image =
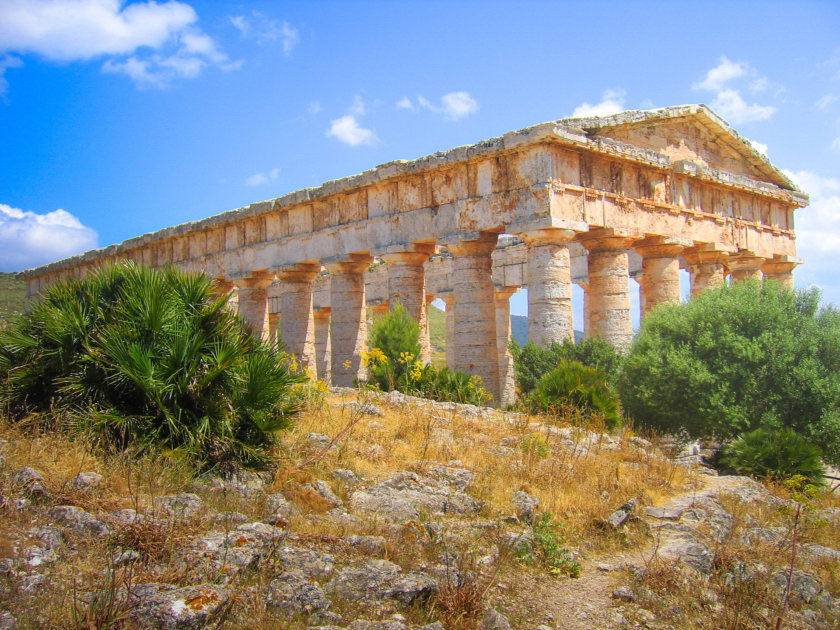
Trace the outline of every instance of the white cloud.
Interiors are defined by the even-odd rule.
[[[604,91],[601,102],[593,105],[585,102],[574,109],[572,116],[575,117],[609,116],[624,110],[625,90],[618,88],[611,88]]]
[[[771,117],[775,111],[775,107],[771,106],[764,106],[756,104],[748,104],[741,96],[739,90],[729,89],[724,89],[717,94],[712,104],[712,108],[723,116],[728,121],[735,124],[765,120]]]
[[[756,150],[766,156],[768,155],[768,145],[750,139],[746,139],[752,146]]]
[[[94,230],[84,225],[75,217],[61,208],[43,215],[0,204],[0,249],[3,253],[0,271],[8,272],[22,270],[65,258],[97,247],[98,235]]]
[[[360,95],[355,95],[353,102],[349,108],[347,112],[353,116],[360,116],[364,115],[366,110],[364,102]]]
[[[253,38],[262,44],[273,43],[279,41],[282,46],[284,54],[288,56],[300,41],[299,31],[286,21],[270,19],[260,12],[252,11],[251,16],[240,15],[228,17],[231,23],[245,38]]]
[[[404,97],[395,104],[398,109],[406,109],[416,111],[422,108],[442,115],[446,118],[454,121],[475,113],[479,112],[479,103],[466,91],[458,91],[444,94],[440,98],[440,104],[436,105],[421,95],[418,95],[416,106],[409,97]]]
[[[805,260],[805,264],[798,268],[796,273],[799,284],[815,284],[823,289],[825,299],[840,305],[840,281],[836,273],[836,254],[840,249],[840,180],[830,177],[826,177],[807,171],[792,172],[783,171],[791,180],[810,195],[810,206],[795,211],[797,242],[797,254]]]
[[[8,87],[8,81],[5,77],[5,71],[8,69],[22,66],[22,62],[19,58],[12,55],[4,55],[0,60],[0,95],[3,95],[6,91]]]
[[[747,73],[748,65],[746,62],[732,62],[727,57],[721,56],[719,65],[709,70],[704,80],[700,82],[693,84],[693,89],[698,90],[706,90],[716,92],[722,90],[724,85],[732,80],[743,76]]]
[[[245,184],[249,186],[258,186],[277,180],[280,172],[280,168],[275,168],[267,173],[261,172],[257,173],[246,178]]]
[[[329,129],[326,133],[327,136],[335,138],[342,142],[351,146],[370,145],[377,139],[375,133],[370,129],[364,128],[360,126],[354,115],[348,114],[332,121]]]
[[[241,62],[232,61],[220,50],[213,39],[196,26],[199,17],[190,5],[174,0],[166,2],[137,2],[123,6],[119,0],[1,0],[0,5],[0,52],[38,55],[49,61],[60,62],[86,61],[105,56],[103,71],[124,73],[142,87],[164,87],[171,79],[195,77],[211,63],[226,71],[241,67]]]

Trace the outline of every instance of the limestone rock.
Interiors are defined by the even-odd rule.
[[[314,490],[323,498],[334,507],[337,507],[343,505],[343,501],[337,497],[328,484],[320,479],[314,482]]]
[[[188,519],[198,515],[204,508],[204,503],[195,493],[181,493],[174,495],[168,495],[157,498],[153,502],[156,508],[160,509],[173,518],[177,518]]]
[[[523,491],[515,491],[512,501],[517,510],[517,514],[520,519],[526,522],[530,522],[540,505],[540,499],[529,494]]]
[[[255,567],[273,550],[273,546],[279,543],[285,535],[281,530],[262,523],[246,523],[229,532],[215,532],[201,537],[194,541],[192,545],[182,552],[182,557],[189,562],[199,562],[205,564],[207,577],[217,576],[220,581],[227,582],[240,573]]]
[[[282,545],[276,552],[276,559],[279,565],[286,571],[299,571],[309,578],[318,579],[328,578],[333,572],[335,565],[335,558],[329,554],[325,554],[305,548],[291,545]]]
[[[100,486],[104,481],[104,477],[98,473],[92,472],[80,472],[69,481],[70,485],[74,490],[81,491],[85,491],[93,489]]]
[[[821,585],[815,577],[811,574],[795,568],[793,574],[791,584],[791,596],[806,603],[810,603],[816,600],[822,589]],[[787,569],[781,569],[773,573],[771,581],[781,597],[785,594],[789,574]]]
[[[616,510],[605,520],[605,524],[613,529],[617,529],[622,526],[635,511],[637,504],[637,500],[634,498],[628,501]]]
[[[680,523],[673,523],[669,522],[655,528],[662,536],[659,554],[664,558],[678,560],[690,568],[703,575],[710,575],[714,556],[713,550],[700,538],[700,534],[687,525]]]
[[[332,471],[332,475],[336,480],[340,481],[349,486],[354,486],[360,483],[361,481],[357,475],[352,470],[344,469],[337,469]]]
[[[771,545],[779,545],[784,542],[788,534],[788,529],[784,527],[756,527],[744,529],[740,541],[741,544],[747,546],[761,543]]]
[[[109,526],[99,520],[91,514],[81,508],[74,506],[54,506],[49,512],[51,518],[57,523],[61,525],[76,535],[85,536],[89,536],[104,537],[110,535],[110,530]]]
[[[266,604],[267,608],[276,612],[289,620],[298,615],[311,615],[326,611],[330,608],[331,604],[321,588],[315,580],[308,578],[300,571],[293,571],[282,575],[270,582]]]
[[[18,630],[18,626],[16,618],[10,613],[6,612],[0,611],[0,630]]]
[[[632,602],[636,601],[636,597],[631,587],[623,586],[615,589],[613,592],[611,597],[625,602]]]
[[[381,536],[356,535],[345,536],[345,541],[352,546],[369,555],[381,555],[385,553],[386,549],[386,539]]]
[[[50,494],[44,483],[43,477],[40,472],[30,467],[25,467],[15,472],[12,476],[12,481],[15,489],[27,497],[33,499],[44,499],[49,498]]]
[[[308,450],[320,452],[330,445],[331,439],[327,436],[323,434],[315,432],[309,432],[304,437],[304,441]]]
[[[231,605],[232,600],[231,593],[222,587],[208,584],[178,588],[165,584],[150,583],[133,587],[128,599],[132,606],[127,616],[127,620],[139,628],[174,630],[196,630],[207,627],[221,619]]]
[[[479,627],[482,630],[510,630],[511,628],[509,621],[494,608],[487,608],[482,617]]]
[[[328,584],[328,591],[347,600],[380,600],[389,598],[396,599],[407,606],[417,600],[430,596],[437,588],[436,582],[427,574],[420,572],[412,572],[404,575],[399,566],[385,560],[369,560],[365,564],[343,568]]]
[[[266,499],[266,507],[270,514],[282,517],[287,519],[299,513],[298,508],[282,494],[278,493],[269,495]]]
[[[476,478],[476,474],[469,470],[464,468],[450,466],[434,465],[429,468],[429,476],[450,486],[456,490],[464,493],[474,482]]]

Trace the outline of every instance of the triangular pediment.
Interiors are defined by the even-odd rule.
[[[705,168],[724,171],[759,181],[768,182],[787,190],[798,191],[796,186],[762,154],[752,147],[749,141],[738,134],[721,118],[705,105],[686,105],[655,110],[621,112],[611,116],[563,119],[557,122],[568,128],[583,131],[592,138],[604,137],[657,152],[667,156],[674,162],[683,161],[691,162]]]

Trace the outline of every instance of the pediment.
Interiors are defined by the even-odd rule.
[[[759,181],[768,182],[788,190],[799,191],[796,186],[762,154],[705,105],[689,105],[655,110],[622,112],[613,116],[565,119],[559,122],[567,127],[584,131],[592,138],[605,137],[667,155],[673,162],[688,161],[705,168],[724,171]]]

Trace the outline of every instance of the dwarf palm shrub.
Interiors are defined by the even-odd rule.
[[[761,428],[742,435],[728,444],[725,448],[721,459],[721,463],[739,473],[749,475],[760,479],[769,478],[780,481],[800,476],[810,483],[823,483],[824,468],[822,463],[820,450],[801,435],[788,428],[776,430]]]
[[[538,410],[559,415],[569,409],[578,410],[588,415],[596,414],[602,416],[609,430],[618,427],[621,423],[621,411],[617,395],[607,381],[605,374],[597,368],[585,366],[579,362],[563,360],[559,366],[545,374],[539,381],[530,397],[531,405]]]
[[[215,298],[209,278],[172,269],[154,270],[129,263],[106,268],[81,280],[68,280],[53,284],[20,320],[0,334],[0,376],[4,382],[0,394],[14,420],[32,412],[54,412],[63,428],[90,435],[104,447],[121,449],[131,447],[165,449],[206,469],[237,463],[252,467],[266,466],[274,432],[287,427],[296,409],[289,390],[303,378],[288,371],[282,352],[249,335],[242,319],[227,308],[227,298]]]

